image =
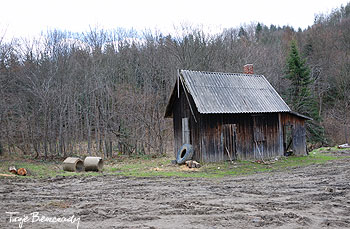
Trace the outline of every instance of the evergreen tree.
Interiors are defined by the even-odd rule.
[[[255,30],[255,35],[257,40],[261,39],[260,38],[260,35],[262,31],[263,28],[262,27],[260,23],[258,23]]]
[[[313,82],[310,76],[310,70],[306,64],[306,60],[301,57],[298,50],[297,44],[294,39],[291,43],[288,58],[287,56],[286,74],[285,78],[289,80],[291,84],[287,92],[287,102],[292,110],[304,115],[311,117],[314,121],[310,121],[306,124],[308,139],[312,142],[320,142],[325,143],[324,135],[324,131],[320,124],[320,119],[317,101],[311,90],[311,86]]]
[[[241,38],[247,38],[247,33],[242,26],[241,26],[239,30],[238,37]]]

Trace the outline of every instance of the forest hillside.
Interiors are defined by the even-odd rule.
[[[66,31],[50,30],[43,34],[40,38],[30,39],[13,38],[10,42],[0,38],[0,153],[18,152],[39,157],[66,156],[80,152],[97,153],[110,157],[116,152],[126,154],[165,154],[172,146],[172,121],[164,118],[164,111],[177,75],[177,69],[240,73],[246,63],[253,63],[255,73],[264,75],[279,93],[288,101],[288,94],[291,83],[287,76],[287,59],[293,42],[308,70],[310,81],[309,88],[314,100],[313,104],[319,117],[311,128],[321,127],[322,137],[318,140],[312,137],[312,130],[308,136],[309,144],[329,144],[344,143],[348,141],[350,118],[350,4],[334,10],[329,14],[316,16],[313,25],[304,30],[285,26],[265,25],[261,23],[253,23],[237,28],[228,28],[217,34],[207,34],[197,26],[182,25],[177,27],[176,34],[162,34],[161,32],[128,30],[120,28],[110,31],[94,28],[82,33],[71,33]]]

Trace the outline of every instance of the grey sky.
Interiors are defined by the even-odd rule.
[[[6,33],[6,37],[20,37],[37,36],[42,31],[54,28],[76,32],[88,31],[89,26],[108,29],[120,27],[138,29],[157,29],[165,33],[171,32],[176,24],[189,23],[193,25],[203,25],[207,31],[218,32],[224,28],[235,27],[252,22],[261,22],[267,25],[273,24],[282,26],[290,25],[297,29],[298,27],[305,28],[313,23],[315,14],[328,13],[333,9],[345,4],[350,0],[295,0],[291,1],[273,0],[241,0],[237,1],[219,0],[212,1],[198,0],[162,0],[126,0],[122,1],[101,0],[1,0],[0,34]]]

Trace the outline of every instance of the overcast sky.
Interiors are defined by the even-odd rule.
[[[224,28],[235,27],[252,22],[261,22],[266,25],[290,25],[296,29],[300,27],[304,29],[313,24],[315,15],[321,13],[329,13],[333,9],[345,5],[350,0],[294,0],[290,1],[278,0],[206,0],[116,0],[6,0],[0,0],[0,36],[6,31],[6,37],[20,37],[37,36],[42,31],[53,29],[67,30],[74,32],[82,32],[88,30],[90,26],[108,29],[120,27],[139,30],[156,28],[163,33],[170,33],[175,26],[184,23],[204,26],[208,31],[217,32]]]

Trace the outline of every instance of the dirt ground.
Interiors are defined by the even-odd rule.
[[[350,159],[346,158],[317,165],[290,169],[286,171],[255,174],[246,176],[230,177],[218,179],[188,178],[134,178],[114,176],[80,177],[60,177],[44,179],[18,179],[0,178],[0,228],[58,228],[208,228],[252,228],[256,227],[279,228],[350,228]],[[71,220],[67,222],[43,222],[53,218]]]

